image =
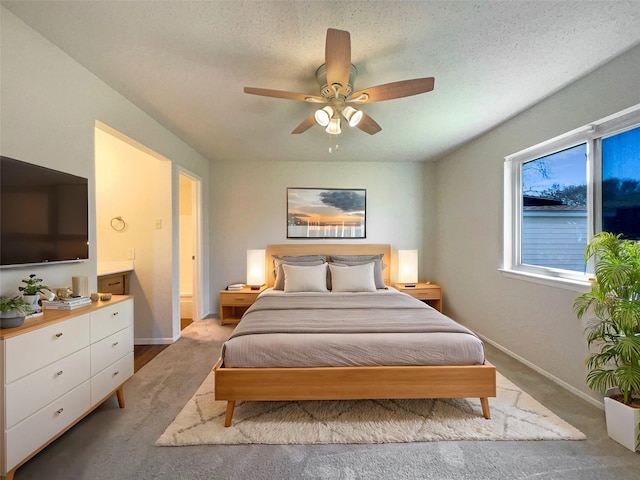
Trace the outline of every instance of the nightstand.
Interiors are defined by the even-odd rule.
[[[254,302],[258,295],[267,287],[263,285],[258,289],[254,290],[246,286],[239,290],[220,290],[220,321],[221,325],[228,323],[238,323],[245,312]]]
[[[442,312],[442,293],[441,288],[439,285],[423,283],[418,283],[413,287],[408,287],[404,284],[398,284],[394,285],[395,288],[404,293],[406,293],[414,297],[427,303],[438,311]]]

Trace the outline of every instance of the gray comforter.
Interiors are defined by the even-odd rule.
[[[222,350],[225,367],[300,367],[386,365],[471,365],[484,363],[484,349],[481,341],[473,332],[420,301],[396,290],[366,293],[335,293],[287,294],[266,290],[247,311]]]
[[[263,295],[250,307],[233,333],[231,338],[244,335],[278,333],[413,333],[441,332],[473,334],[470,330],[455,322],[424,303],[408,295],[371,292],[331,294],[321,295],[297,294],[293,296],[275,295]]]

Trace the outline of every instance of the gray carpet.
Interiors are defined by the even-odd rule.
[[[183,338],[165,350],[137,373],[125,386],[126,409],[118,409],[115,396],[17,471],[15,480],[63,479],[67,480],[234,479],[473,479],[525,479],[582,480],[595,479],[638,480],[640,469],[640,457],[606,437],[603,412],[589,405],[493,348],[488,347],[488,357],[500,372],[551,410],[586,434],[587,441],[463,441],[365,445],[257,445],[225,446],[213,445],[168,448],[153,446],[155,442],[198,388],[218,356],[221,344],[231,331],[231,326],[221,327],[211,320],[194,323],[183,332]]]

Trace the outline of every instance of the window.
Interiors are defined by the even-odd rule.
[[[631,129],[602,139],[602,230],[623,233],[627,238],[640,240],[640,127]]]
[[[584,249],[590,238],[600,230],[623,234],[627,238],[640,239],[640,104],[625,111],[507,157],[505,162],[504,271],[543,279],[552,279],[564,282],[586,282],[592,269],[584,261]]]

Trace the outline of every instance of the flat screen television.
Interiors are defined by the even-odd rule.
[[[88,179],[6,157],[0,155],[0,268],[59,262],[79,261],[88,259]]]

